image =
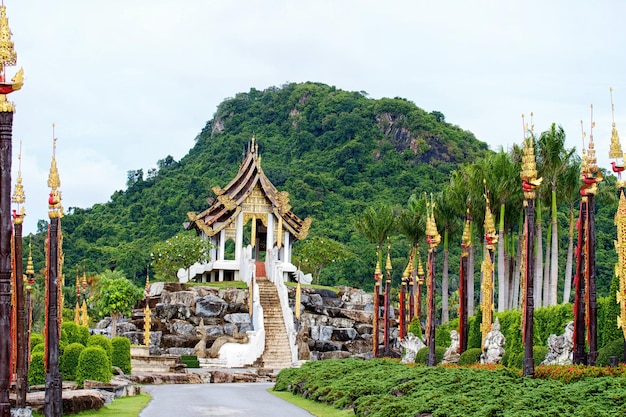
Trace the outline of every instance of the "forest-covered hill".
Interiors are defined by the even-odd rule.
[[[123,270],[129,278],[142,282],[151,259],[150,252],[153,245],[183,231],[182,225],[189,211],[200,211],[208,207],[207,198],[213,197],[211,187],[226,185],[234,176],[242,159],[243,148],[255,134],[265,173],[278,189],[290,193],[293,210],[300,217],[313,217],[310,236],[325,236],[347,244],[356,257],[326,278],[328,284],[349,283],[356,285],[369,281],[374,250],[368,242],[354,232],[354,220],[368,205],[380,201],[393,205],[405,205],[411,194],[435,191],[448,180],[449,173],[461,164],[473,161],[489,152],[487,145],[475,138],[473,134],[447,122],[441,111],[426,112],[408,100],[400,98],[370,99],[366,93],[345,91],[319,83],[293,83],[261,91],[254,89],[224,100],[196,138],[194,147],[179,162],[167,155],[157,163],[158,168],[144,173],[141,169],[128,172],[127,189],[114,192],[109,202],[88,208],[69,208],[62,222],[66,273],[84,265],[89,273],[96,274],[107,268]],[[43,268],[43,232],[33,240],[33,254],[37,269]],[[398,257],[406,258],[407,248],[396,248]]]

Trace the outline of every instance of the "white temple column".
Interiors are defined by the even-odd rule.
[[[220,260],[224,260],[225,258],[225,248],[226,232],[225,228],[220,231],[219,238],[219,246],[218,259]]]
[[[268,213],[267,216],[267,223],[266,246],[266,259],[267,257],[267,253],[274,250],[274,217],[273,213]]]
[[[240,212],[237,217],[236,224],[236,230],[235,253],[235,261],[241,261],[241,253],[243,246],[243,220],[244,216],[243,212]]]
[[[285,230],[284,233],[284,240],[283,244],[284,248],[284,252],[285,256],[284,257],[284,261],[287,263],[291,263],[291,258],[290,239],[290,235],[289,231]]]

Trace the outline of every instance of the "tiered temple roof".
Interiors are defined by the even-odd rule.
[[[186,226],[187,230],[196,229],[202,231],[209,237],[213,236],[232,223],[240,212],[244,211],[244,202],[258,187],[272,206],[269,209],[279,220],[282,225],[296,240],[303,240],[308,234],[311,222],[310,217],[302,220],[291,211],[288,191],[278,191],[264,173],[261,167],[261,158],[258,152],[258,146],[253,137],[248,147],[246,155],[235,178],[224,188],[216,187],[212,189],[217,197],[214,202],[209,208],[198,214],[192,212],[186,213],[190,221]]]

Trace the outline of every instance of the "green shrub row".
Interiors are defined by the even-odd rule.
[[[462,368],[441,366],[433,367],[402,365],[397,360],[383,359],[364,360],[348,359],[342,360],[311,361],[298,368],[284,369],[278,374],[274,390],[288,391],[315,401],[327,403],[339,409],[352,409],[355,415],[361,417],[412,417],[421,415],[444,416],[501,416],[530,417],[560,415],[571,417],[611,417],[626,414],[626,395],[623,378],[616,378],[609,370],[626,373],[626,367],[616,368],[584,367],[594,370],[594,378],[584,377],[586,370],[577,371],[576,367],[562,367],[572,378],[553,379],[531,378],[522,377],[521,372],[499,366]],[[551,372],[551,368],[545,367],[547,372]]]

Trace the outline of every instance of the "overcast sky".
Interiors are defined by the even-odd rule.
[[[581,150],[581,118],[588,133],[590,124],[590,104],[594,104],[594,137],[600,165],[607,167],[611,122],[609,87],[613,86],[617,128],[626,131],[626,56],[624,52],[626,2],[564,0],[552,1],[374,0],[257,1],[197,0],[4,0],[20,66],[25,70],[25,87],[9,97],[15,103],[13,179],[16,175],[19,140],[23,141],[22,175],[27,198],[25,232],[35,232],[37,219],[47,219],[47,181],[52,151],[52,123],[56,123],[57,157],[64,207],[85,207],[107,202],[114,191],[125,188],[127,170],[156,168],[156,162],[170,154],[178,161],[194,145],[194,139],[224,99],[253,88],[262,89],[290,82],[318,81],[349,91],[366,91],[371,98],[404,97],[427,111],[438,110],[445,114],[447,121],[470,131],[495,150],[522,141],[521,115],[534,112],[535,131],[547,130],[553,121],[565,127],[569,145]],[[8,68],[11,77],[17,68]]]

